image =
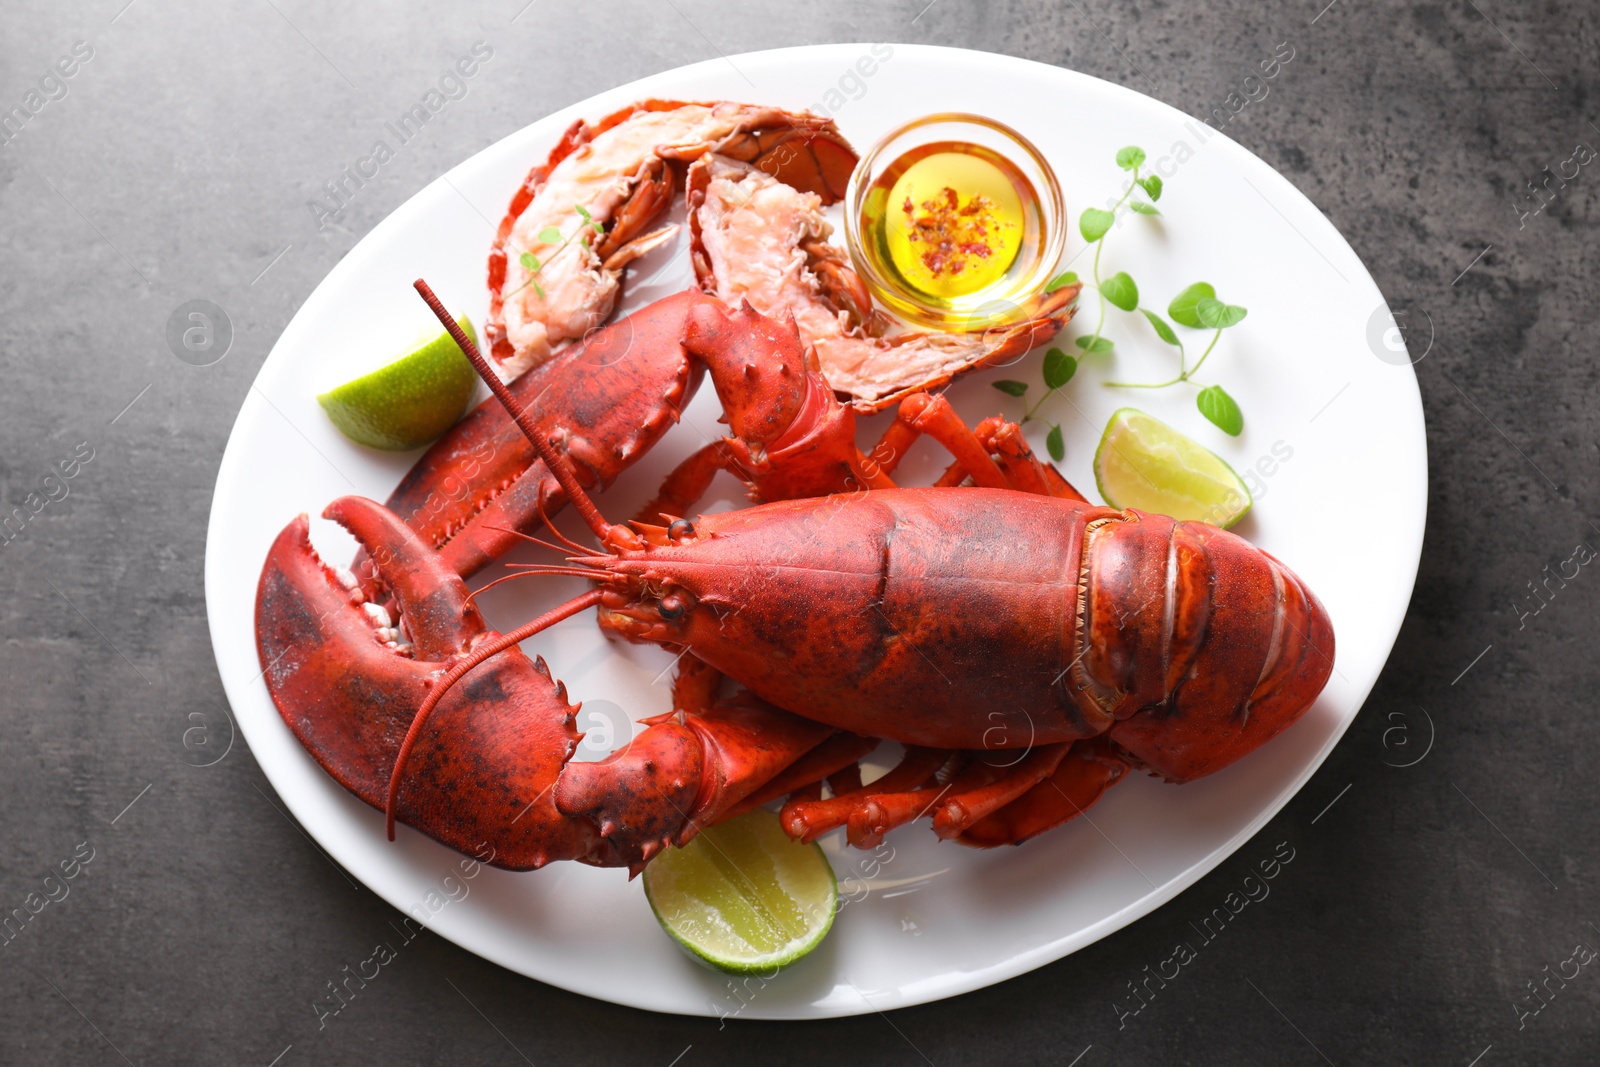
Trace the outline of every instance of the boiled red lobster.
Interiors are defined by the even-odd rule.
[[[259,650],[271,696],[298,739],[343,786],[396,818],[453,847],[516,870],[564,858],[640,870],[656,853],[748,808],[789,795],[781,816],[791,835],[807,839],[842,825],[855,845],[871,845],[894,827],[928,814],[940,836],[982,846],[1021,841],[1075,816],[1135,766],[1182,783],[1221,768],[1272,738],[1308,708],[1332,671],[1333,633],[1325,610],[1292,571],[1238,537],[1202,523],[1089,505],[1028,451],[1014,425],[995,420],[968,431],[940,399],[914,394],[873,455],[801,452],[796,460],[815,488],[860,474],[853,491],[783,500],[691,520],[663,506],[656,522],[609,523],[587,495],[577,442],[523,411],[518,389],[502,384],[435,298],[425,292],[541,462],[543,472],[599,539],[547,571],[586,575],[596,588],[504,635],[485,626],[453,562],[387,507],[354,496],[335,501],[325,513],[350,529],[375,564],[376,585],[401,612],[396,626],[352,577],[324,565],[309,544],[303,515],[279,534],[263,569],[256,606]],[[793,326],[698,295],[687,297],[679,357],[710,370],[742,454],[759,468],[816,427],[800,415],[830,399]],[[579,739],[564,688],[516,645],[554,623],[592,606],[611,633],[686,651],[671,712],[658,716],[624,749],[601,763],[569,762]],[[957,461],[938,487],[892,488],[893,460],[923,431],[949,447]],[[857,763],[882,738],[908,746],[898,766],[863,786]],[[743,689],[719,698],[723,675]],[[697,484],[663,499],[692,499]]]
[[[324,565],[310,544],[304,515],[279,533],[260,576],[256,633],[267,686],[285,722],[325,770],[372,806],[456,849],[513,870],[567,858],[637,871],[664,847],[684,844],[702,828],[782,797],[785,829],[807,841],[842,825],[854,845],[871,846],[892,828],[927,815],[940,836],[980,847],[1019,842],[1075,816],[1135,767],[1182,783],[1221,768],[1267,741],[1309,708],[1332,670],[1333,636],[1327,613],[1291,571],[1237,537],[1204,524],[1091,506],[1000,417],[969,428],[932,388],[1045,343],[1070,319],[1076,286],[1041,295],[1003,327],[982,335],[899,334],[875,315],[820,211],[839,195],[856,157],[828,120],[751,105],[649,101],[571,130],[515,194],[490,256],[490,341],[506,385],[422,283],[417,286],[496,394],[424,454],[385,505],[346,496],[325,510],[364,546],[353,573]],[[577,705],[519,642],[591,606],[608,634],[682,650],[671,708],[604,763],[574,763]],[[567,561],[519,571],[582,575],[592,590],[503,635],[488,628],[463,582],[570,503],[597,538],[597,548],[566,542]],[[633,523],[609,523],[592,499],[661,438],[709,376],[730,432],[683,461]],[[627,263],[668,236],[646,230],[687,186],[693,263],[699,286],[604,326]],[[926,434],[954,457],[933,487],[900,488],[893,477],[908,448]],[[719,470],[743,480],[757,506],[730,513],[687,518]],[[873,449],[857,449],[855,418],[898,402],[898,415]],[[864,785],[859,762],[885,738],[907,746],[896,767]]]

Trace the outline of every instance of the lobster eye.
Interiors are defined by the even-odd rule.
[[[659,615],[666,621],[674,621],[682,616],[687,609],[687,604],[683,598],[674,592],[665,596],[658,603],[657,607]]]
[[[689,520],[680,518],[673,521],[668,528],[668,537],[675,542],[681,541],[694,536],[695,532],[695,525]]]

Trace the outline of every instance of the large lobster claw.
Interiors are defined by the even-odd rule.
[[[541,660],[528,660],[514,639],[592,605],[601,594],[584,594],[505,637],[488,629],[451,565],[392,512],[371,500],[352,496],[333,501],[324,514],[345,526],[364,546],[401,616],[391,624],[386,608],[366,598],[352,575],[328,567],[311,547],[304,514],[281,531],[268,555],[257,591],[257,640],[266,682],[283,720],[330,775],[369,805],[383,810],[392,793],[395,818],[451,847],[508,870],[527,870],[561,858],[638,870],[663,848],[681,844],[722,818],[835,731],[743,695],[710,704],[711,693],[652,723],[624,749],[597,763],[569,763],[580,738],[566,692]],[[423,720],[421,709],[455,667],[453,682]]]
[[[281,715],[302,744],[337,781],[376,809],[383,807],[398,750],[418,707],[443,673],[478,645],[497,636],[485,625],[461,579],[395,515],[371,500],[352,496],[333,501],[324,514],[346,527],[372,556],[401,616],[392,626],[383,608],[365,598],[352,577],[323,564],[308,540],[308,518],[300,515],[279,534],[269,554],[257,589],[257,640],[266,682]],[[482,664],[447,693],[409,757],[410,768],[398,795],[397,818],[451,847],[510,869],[531,869],[553,860],[584,857],[599,843],[592,823],[565,817],[556,808],[556,779],[578,741],[572,706],[545,666],[511,647]]]

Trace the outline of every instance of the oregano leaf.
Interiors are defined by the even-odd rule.
[[[1161,178],[1157,175],[1148,175],[1137,179],[1138,183],[1144,190],[1152,201],[1159,201],[1164,185]]]
[[[1048,434],[1046,441],[1048,451],[1052,459],[1057,462],[1063,461],[1065,457],[1065,451],[1062,431],[1060,425],[1053,425]]]
[[[1077,346],[1088,354],[1103,354],[1113,350],[1114,344],[1109,338],[1084,335],[1076,339]]]
[[[1175,297],[1168,307],[1168,314],[1172,320],[1186,326],[1200,329],[1204,326],[1197,313],[1196,306],[1200,300],[1215,297],[1215,289],[1208,283],[1203,281],[1192,284]]]
[[[538,271],[540,267],[540,263],[537,257],[531,253],[524,252],[519,258],[519,262],[524,268],[530,272]]]
[[[1212,297],[1207,297],[1197,301],[1196,314],[1202,325],[1208,328],[1223,329],[1235,325],[1246,317],[1248,311],[1242,307],[1227,304]]]
[[[1132,170],[1143,164],[1147,158],[1145,152],[1137,146],[1128,146],[1119,150],[1116,155],[1116,161],[1118,166],[1125,170]]]
[[[1148,216],[1160,216],[1161,212],[1153,206],[1140,201],[1131,201],[1129,207],[1137,213]]]
[[[1079,279],[1075,272],[1068,271],[1058,275],[1050,280],[1043,289],[1047,293],[1054,292],[1062,288],[1078,283]]]
[[[1079,225],[1080,231],[1085,240],[1092,243],[1102,238],[1109,231],[1115,220],[1115,216],[1110,211],[1094,208],[1085,208],[1081,214]]]
[[[1071,380],[1077,369],[1077,359],[1058,348],[1052,347],[1047,351],[1043,365],[1043,376],[1046,386],[1051,389],[1059,389]]]
[[[539,233],[538,238],[539,241],[546,244],[553,244],[562,240],[562,235],[560,231],[557,227],[552,226],[546,228]]]
[[[1220,386],[1211,386],[1201,390],[1197,397],[1197,406],[1204,417],[1224,432],[1232,436],[1237,436],[1241,433],[1243,426],[1242,412],[1234,399]]]
[[[1028,389],[1028,383],[1014,380],[997,380],[991,383],[994,388],[1008,395],[1015,397],[1022,397]]]
[[[1155,330],[1161,340],[1170,345],[1177,346],[1181,343],[1170,325],[1158,315],[1146,309],[1140,308],[1142,312]]]
[[[1100,284],[1101,292],[1110,303],[1124,311],[1132,311],[1138,306],[1139,300],[1138,288],[1133,279],[1125,272],[1119,272]]]

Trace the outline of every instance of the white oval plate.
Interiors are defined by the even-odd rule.
[[[240,412],[221,465],[210,522],[206,565],[207,609],[221,676],[244,736],[283,801],[326,852],[383,898],[466,949],[523,974],[593,997],[666,1013],[816,1019],[902,1007],[974,990],[1058,959],[1152,911],[1232,854],[1296,794],[1352,721],[1388,656],[1412,591],[1422,541],[1426,495],[1425,435],[1418,388],[1379,291],[1350,247],[1311,203],[1268,165],[1200,122],[1130,90],[1055,67],[983,53],[915,46],[837,45],[779,50],[705,62],[640,80],[544,118],[474,156],[415,195],[365,237],[309,297],[272,350]],[[1063,424],[1069,452],[1063,472],[1092,495],[1093,446],[1113,409],[1136,403],[1197,437],[1254,479],[1259,502],[1238,530],[1291,565],[1325,601],[1338,635],[1337,670],[1311,712],[1274,742],[1215,776],[1181,788],[1143,777],[1125,782],[1084,818],[1018,848],[983,853],[937,842],[925,826],[898,831],[876,855],[829,846],[849,901],[822,948],[778,977],[740,989],[688,959],[657,927],[641,890],[621,872],[568,863],[525,875],[484,869],[467,879],[454,854],[404,827],[398,843],[385,842],[381,816],[342,791],[297,744],[275,711],[262,680],[253,635],[253,598],[268,544],[290,518],[352,491],[383,500],[415,456],[371,453],[342,439],[319,410],[313,394],[382,362],[431,321],[409,285],[419,275],[482,324],[485,262],[493,227],[517,185],[568,125],[652,96],[827,107],[859,149],[918,113],[972,110],[1012,124],[1037,144],[1058,171],[1074,224],[1067,257],[1082,251],[1075,216],[1121,190],[1116,149],[1138,143],[1166,179],[1162,221],[1131,216],[1107,239],[1102,274],[1128,269],[1156,308],[1197,279],[1251,310],[1207,362],[1205,380],[1225,384],[1246,413],[1246,432],[1231,440],[1200,419],[1191,387],[1132,392],[1102,388],[1100,380],[1169,378],[1174,358],[1140,318],[1111,311],[1117,355],[1086,366],[1048,413]],[[607,745],[627,733],[620,707],[640,718],[667,708],[665,650],[611,645],[583,615],[529,642],[590,708],[582,723]],[[718,432],[714,391],[705,387],[665,441],[600,501],[612,518],[633,514],[673,464]],[[502,586],[484,605],[492,623],[505,629],[581,587],[564,578]],[[625,311],[690,284],[682,238],[630,277]],[[990,388],[988,372],[951,390],[958,409],[971,420],[1018,405]],[[316,519],[312,536],[327,559],[343,564],[354,544],[335,525]],[[905,470],[930,480],[941,464],[929,444]],[[1005,373],[1040,385],[1037,356]],[[738,499],[736,488],[719,485],[721,508]]]

